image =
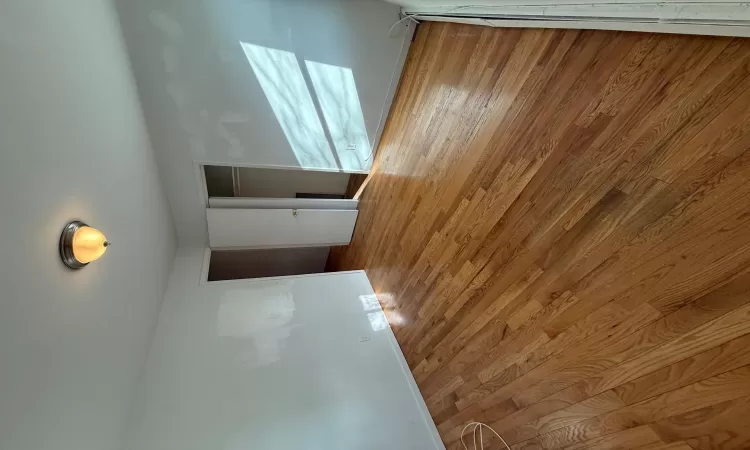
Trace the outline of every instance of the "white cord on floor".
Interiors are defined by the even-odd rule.
[[[464,434],[467,428],[474,426],[472,433],[472,439],[474,446],[474,450],[484,450],[484,447],[482,439],[482,427],[486,427],[500,439],[505,446],[507,450],[511,449],[501,436],[493,429],[489,425],[479,422],[469,422],[463,429],[461,433],[461,442],[465,450],[469,450],[464,441]],[[479,447],[477,447],[477,429],[479,432]]]
[[[418,25],[420,23],[417,19],[413,19],[416,14],[408,14],[403,17],[392,25],[388,33],[388,38],[393,37],[391,34],[396,26],[401,23],[407,20],[411,20],[412,21],[416,24]]]

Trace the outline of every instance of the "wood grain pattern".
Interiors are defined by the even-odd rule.
[[[331,267],[366,270],[448,449],[460,448],[460,431],[469,420],[488,422],[516,448],[626,448],[661,449],[748,448],[750,413],[750,107],[750,40],[730,38],[570,30],[501,29],[442,23],[420,25],[360,205],[360,214],[351,246],[332,251]]]

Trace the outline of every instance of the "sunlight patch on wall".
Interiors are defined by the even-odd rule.
[[[337,168],[336,162],[325,134],[303,75],[294,53],[240,42],[244,52],[286,137],[301,167],[306,168]]]
[[[348,68],[330,65],[309,61],[305,61],[314,89],[320,104],[336,151],[343,169],[348,170],[368,170],[371,166],[371,148],[352,70]]]

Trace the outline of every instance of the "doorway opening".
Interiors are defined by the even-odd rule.
[[[329,255],[330,247],[301,247],[299,248],[263,249],[241,250],[209,250],[208,265],[205,278],[206,282],[262,278],[322,273],[329,272],[326,267]]]
[[[317,199],[337,200],[352,199],[366,175],[358,174],[277,168],[257,168],[225,166],[203,165],[206,192],[209,199],[216,198]]]
[[[203,178],[210,246],[205,256],[202,282],[208,282],[312,274],[337,271],[327,266],[331,248],[347,244],[351,239],[357,215],[358,201],[353,198],[366,178],[366,174],[358,174],[274,168],[260,168],[202,165],[201,170]]]

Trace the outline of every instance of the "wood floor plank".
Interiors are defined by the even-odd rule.
[[[617,398],[623,405],[631,404],[740,367],[750,363],[750,333],[741,337],[654,371],[652,367],[640,363],[637,358],[617,368],[622,373],[630,373],[631,379],[636,373],[651,372],[646,375],[634,379],[609,390],[601,391],[602,387],[618,383],[622,379],[612,373],[604,372],[547,398],[543,401],[518,412],[516,416],[492,424],[493,428],[503,433],[509,442],[519,442],[551,430],[584,420],[604,405],[616,405],[614,401],[603,402],[599,400],[603,395],[605,399]],[[672,346],[659,353],[663,355],[679,355],[680,351],[672,351]],[[583,398],[587,398],[564,409],[558,409],[560,405]],[[670,358],[666,356],[656,364],[669,363]],[[532,412],[539,418],[532,422],[528,420]],[[509,429],[513,424],[523,423],[515,428]],[[593,406],[588,404],[593,400]]]
[[[638,427],[631,428],[624,431],[607,435],[577,444],[566,447],[567,450],[600,449],[605,448],[609,450],[629,450],[641,446],[658,444],[662,444],[661,440],[651,427],[646,425]]]
[[[508,383],[503,383],[497,388],[488,393],[484,390],[482,398],[475,400],[485,409],[489,408],[493,403],[512,398],[517,405],[526,406],[542,399],[579,381],[616,365],[635,356],[640,355],[673,339],[706,344],[714,341],[700,341],[714,335],[719,331],[717,340],[725,336],[729,339],[750,332],[750,326],[745,322],[750,314],[750,305],[731,311],[736,307],[749,300],[744,296],[728,298],[721,298],[727,302],[714,302],[706,301],[707,305],[691,304],[668,316],[664,317],[636,330],[632,330],[639,325],[615,327],[605,336],[594,336],[585,344],[569,348],[543,364],[532,369]],[[645,313],[642,323],[649,323],[649,315]],[[725,318],[719,317],[729,311],[733,312]],[[725,328],[723,321],[733,324]],[[459,408],[467,403],[459,400]],[[701,333],[697,340],[692,333]],[[712,321],[717,318],[724,319],[717,322]],[[659,315],[651,315],[652,320]]]
[[[710,406],[655,422],[652,426],[661,439],[667,442],[684,441],[694,449],[747,449],[750,445],[750,431],[746,420],[750,412],[750,398],[746,397]]]
[[[490,423],[519,448],[646,448],[651,449],[742,448],[746,441],[738,420],[750,421],[744,384],[750,359],[750,69],[750,39],[583,30],[508,29],[425,22],[418,27],[367,183],[360,197],[360,214],[351,245],[332,250],[329,268],[366,270],[447,448],[458,448],[462,426],[473,419]]]
[[[493,427],[499,431],[504,431],[536,421],[544,416],[614,388],[626,403],[644,399],[649,392],[655,395],[691,382],[699,381],[703,375],[710,376],[746,363],[748,356],[745,348],[750,330],[745,316],[750,310],[748,306],[731,310],[736,305],[749,302],[750,288],[747,283],[748,277],[746,273],[731,283],[716,290],[695,303],[694,308],[723,308],[731,312],[660,346],[638,354],[631,359],[579,382],[493,423]],[[696,367],[693,358],[712,362],[704,371],[700,364]],[[660,377],[676,372],[677,377]],[[673,364],[678,364],[673,369],[669,366]]]
[[[638,426],[653,423],[669,417],[687,413],[745,396],[750,395],[750,366],[743,367],[661,395],[612,411],[582,422],[541,435],[533,440],[540,443],[546,449],[561,448]]]
[[[647,445],[645,446],[637,447],[636,450],[693,450],[693,448],[684,441],[668,443],[659,443]]]

